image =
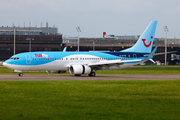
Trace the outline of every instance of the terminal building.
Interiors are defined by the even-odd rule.
[[[61,45],[62,43],[62,34],[58,33],[58,29],[54,27],[52,28],[47,25],[49,24],[46,24],[46,27],[7,27],[9,26],[3,27],[5,26],[0,27],[0,61],[3,61],[9,58],[13,55],[14,55],[14,39],[15,41],[15,54],[24,52],[35,51],[60,51],[62,47]]]
[[[70,38],[62,38],[62,34],[58,33],[58,29],[54,27],[49,27],[47,23],[45,27],[12,27],[5,26],[0,27],[0,61],[3,61],[9,58],[13,55],[14,55],[14,39],[15,41],[15,54],[32,51],[32,52],[37,51],[62,51],[65,46],[67,46],[67,51],[77,51],[78,43],[78,38],[76,37]],[[134,45],[140,36],[141,35],[132,36],[134,35],[126,36],[120,36],[110,35],[106,37],[94,38],[80,38],[80,51],[120,51],[128,48]],[[180,64],[180,57],[177,55],[180,55],[180,39],[169,39],[168,37],[167,42],[167,50],[168,52],[172,51],[176,51],[175,53],[169,54],[167,56],[167,61],[169,65],[173,64]],[[157,46],[158,46],[156,53],[161,53],[165,51],[164,38],[155,38],[154,45],[153,43],[153,48]],[[154,60],[159,64],[164,64],[165,59],[163,54],[158,56],[154,56]],[[149,60],[146,64],[152,64]]]

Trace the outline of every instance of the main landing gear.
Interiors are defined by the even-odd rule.
[[[95,72],[91,72],[89,75],[89,76],[94,77],[95,77],[96,73]]]
[[[19,73],[19,76],[22,77],[23,75],[23,73]]]
[[[95,77],[96,73],[94,72],[90,72],[92,73],[88,74],[90,77]],[[81,74],[74,74],[74,76],[81,76]]]

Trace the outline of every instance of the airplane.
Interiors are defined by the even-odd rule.
[[[109,70],[120,69],[132,66],[143,63],[149,60],[155,63],[152,59],[157,49],[157,47],[151,52],[153,44],[156,29],[157,23],[157,21],[151,21],[151,22],[143,33],[138,40],[135,45],[130,48],[121,51],[115,52],[70,52],[66,51],[66,47],[62,52],[57,51],[57,52],[40,51],[36,52],[27,52],[14,55],[3,63],[4,66],[13,70],[13,72],[18,72],[19,76],[23,76],[22,70],[23,71],[45,71],[48,73],[64,73],[68,71],[76,76],[80,76],[84,74],[88,74],[90,76],[96,76],[96,73],[93,71],[100,70]]]

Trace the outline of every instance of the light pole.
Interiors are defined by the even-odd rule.
[[[77,28],[76,26],[76,29],[78,33],[78,53],[79,51],[79,32],[81,32],[79,25]]]
[[[16,35],[15,29],[15,25],[14,28],[14,56],[15,54],[15,33]]]
[[[29,40],[29,52],[31,52],[31,40],[35,40],[32,38],[26,38],[26,40]]]
[[[165,65],[167,65],[167,32],[169,31],[167,27],[167,26],[162,27],[164,28],[165,34]]]

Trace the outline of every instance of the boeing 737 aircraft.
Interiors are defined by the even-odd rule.
[[[3,65],[11,69],[15,72],[19,72],[19,76],[23,76],[22,70],[23,71],[45,71],[49,73],[63,73],[67,71],[68,71],[76,76],[79,76],[83,74],[87,74],[90,76],[94,76],[96,75],[94,71],[97,70],[108,70],[119,69],[124,68],[142,63],[147,61],[150,60],[155,63],[152,59],[153,56],[157,48],[157,47],[151,52],[153,44],[155,32],[156,31],[157,21],[152,21],[141,36],[134,46],[130,48],[123,50],[119,52],[67,52],[66,49],[62,52],[47,52],[43,51],[39,52],[30,52],[22,53],[14,55],[9,59],[4,62]]]

